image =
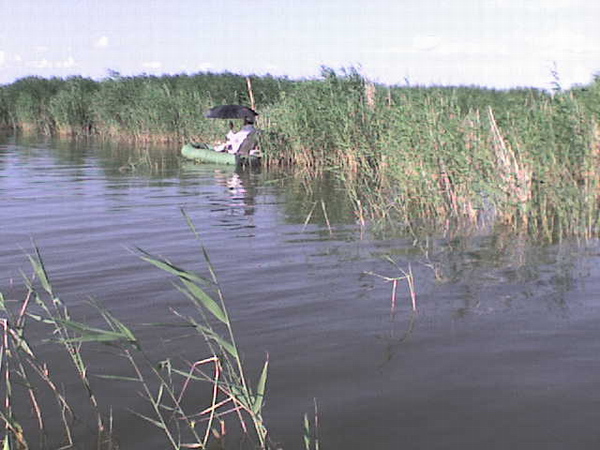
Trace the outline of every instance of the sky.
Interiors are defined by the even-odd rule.
[[[600,4],[597,0],[105,0],[0,0],[0,86],[30,75],[45,77],[81,75],[95,79],[105,79],[112,70],[124,75],[196,73],[205,71],[307,78],[319,77],[322,65],[335,69],[354,67],[374,82],[389,84],[432,85],[475,85],[496,88],[529,86],[547,89],[553,85],[555,73],[562,87],[589,83],[600,69]]]

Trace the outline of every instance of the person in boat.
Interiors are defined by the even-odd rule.
[[[217,151],[226,152],[234,154],[238,153],[240,150],[240,148],[248,136],[256,132],[256,128],[254,126],[254,119],[245,116],[244,120],[244,124],[240,131],[236,132],[233,131],[233,124],[234,123],[230,122],[230,131],[226,134],[227,141],[223,144],[215,148]]]

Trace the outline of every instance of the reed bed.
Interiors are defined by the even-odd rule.
[[[218,103],[256,104],[260,112],[261,145],[266,167],[291,166],[305,178],[333,174],[343,182],[362,222],[390,223],[416,233],[422,229],[477,228],[490,223],[508,224],[515,229],[529,231],[549,241],[568,234],[590,235],[598,232],[598,215],[600,151],[600,76],[587,86],[563,90],[556,75],[553,92],[530,89],[496,90],[473,87],[419,87],[375,85],[353,68],[337,71],[324,67],[320,78],[310,80],[204,73],[195,75],[123,77],[116,73],[99,82],[79,77],[60,79],[26,78],[0,88],[0,125],[16,128],[33,128],[48,134],[63,132],[85,135],[180,142],[187,140],[212,141],[223,138],[227,123],[202,118],[203,110]]]
[[[204,73],[195,75],[159,76],[144,75],[131,77],[122,76],[116,72],[111,72],[108,77],[100,81],[79,77],[45,79],[33,76],[20,79],[9,85],[0,86],[0,126],[16,129],[30,129],[46,134],[94,135],[110,138],[127,138],[135,140],[183,141],[193,137],[210,138],[221,136],[221,129],[215,131],[215,122],[204,119],[203,112],[210,107],[222,103],[251,103],[251,96],[262,108],[277,99],[280,93],[293,83],[286,79],[267,76],[253,78],[250,92],[247,77],[229,73],[216,74]]]
[[[349,196],[353,199],[361,225],[367,218],[378,223],[386,222],[413,232],[459,229],[463,232],[500,223],[516,230],[527,230],[546,241],[573,234],[589,236],[598,232],[600,138],[597,108],[592,100],[600,98],[600,79],[584,89],[564,91],[557,85],[554,92],[548,93],[533,89],[498,91],[475,88],[419,88],[374,86],[353,70],[338,74],[326,70],[322,80],[304,83],[267,111],[267,133],[264,152],[274,162],[291,162],[312,174],[333,173],[344,182]]]

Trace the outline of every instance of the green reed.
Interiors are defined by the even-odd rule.
[[[572,233],[589,235],[598,231],[599,163],[600,77],[588,86],[563,91],[556,77],[554,92],[531,89],[494,90],[475,87],[420,87],[375,85],[352,68],[338,72],[324,67],[320,79],[304,80],[253,76],[251,92],[244,76],[229,73],[168,76],[147,76],[125,77],[113,72],[100,83],[78,77],[46,80],[30,77],[0,88],[0,123],[10,127],[29,126],[46,133],[66,132],[147,140],[181,141],[221,141],[227,130],[227,121],[206,120],[201,114],[212,105],[226,103],[249,104],[254,97],[259,113],[260,142],[266,167],[292,166],[308,178],[330,172],[342,180],[363,224],[368,220],[401,224],[409,229],[454,227],[469,228],[494,220],[551,239]]]
[[[23,301],[5,298],[0,294],[0,308],[3,333],[0,348],[0,367],[2,375],[1,390],[4,394],[4,401],[0,413],[0,418],[4,424],[3,449],[56,448],[72,448],[76,443],[74,428],[77,416],[82,408],[75,407],[62,386],[63,379],[53,366],[39,356],[39,348],[28,337],[29,330],[37,323],[48,328],[48,335],[64,347],[89,402],[87,410],[96,418],[97,449],[116,449],[112,436],[111,414],[103,414],[92,385],[82,350],[82,342],[95,340],[104,342],[133,341],[133,336],[126,328],[113,332],[96,329],[72,320],[69,310],[54,290],[38,249],[35,247],[35,255],[29,257],[33,270],[33,276],[24,276],[27,292]],[[25,425],[22,416],[34,417],[35,425]],[[61,435],[60,445],[53,441],[57,433]],[[30,409],[29,414],[23,414],[28,402]]]
[[[3,449],[56,448],[81,447],[90,436],[80,436],[75,432],[77,417],[91,413],[95,420],[96,449],[118,449],[118,436],[113,435],[111,405],[104,405],[96,392],[94,379],[103,378],[113,382],[133,384],[151,408],[151,414],[132,411],[135,415],[155,426],[159,442],[161,434],[171,449],[206,448],[225,438],[225,423],[237,423],[245,435],[260,449],[272,448],[263,416],[268,368],[267,358],[255,384],[251,382],[246,371],[221,289],[206,250],[202,246],[201,251],[207,265],[209,277],[204,277],[178,267],[167,260],[138,249],[140,258],[178,279],[177,289],[195,305],[196,315],[175,314],[182,329],[194,329],[206,344],[208,355],[181,367],[170,359],[157,362],[146,352],[144,345],[130,328],[95,301],[91,304],[105,325],[96,327],[74,319],[69,309],[54,290],[38,249],[30,259],[34,276],[25,276],[28,293],[23,301],[10,300],[0,295],[2,338],[0,345],[0,391],[5,395],[0,409],[0,422],[4,424]],[[39,345],[28,338],[29,329],[37,324],[47,329],[52,341],[63,346],[88,400],[87,406],[75,401],[71,391],[65,391],[62,386],[69,375],[67,369],[56,370],[52,361],[46,361],[40,356]],[[109,346],[116,358],[124,361],[119,372],[111,375],[95,375],[85,355],[93,345]],[[190,404],[188,397],[202,391],[200,385],[210,386],[209,400],[202,405]],[[192,222],[186,217],[190,226],[196,235]]]
[[[224,127],[215,126],[215,121],[207,121],[203,116],[204,111],[215,104],[226,103],[250,103],[246,76],[228,73],[219,74],[201,73],[195,75],[157,76],[146,75],[127,77],[111,71],[106,78],[100,81],[79,77],[45,79],[37,77],[27,77],[5,86],[0,86],[0,126],[15,128],[25,128],[48,134],[97,135],[132,139],[180,141],[194,137],[213,139],[226,132]],[[253,77],[252,86],[254,98],[263,107],[272,103],[279,98],[279,93],[293,83],[286,78],[263,77]]]
[[[322,81],[300,84],[277,105],[267,111],[267,133],[262,142],[269,161],[288,161],[313,174],[333,172],[343,180],[362,220],[366,210],[372,219],[404,224],[407,228],[476,227],[484,220],[510,224],[516,229],[526,229],[546,239],[575,233],[589,235],[598,231],[598,164],[600,153],[598,117],[589,107],[588,97],[600,93],[600,79],[584,93],[558,90],[552,94],[532,89],[497,91],[473,88],[415,88],[374,86],[354,71],[338,75],[327,70]]]

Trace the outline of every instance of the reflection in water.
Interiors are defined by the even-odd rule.
[[[219,166],[203,165],[186,162],[182,163],[182,170],[188,178],[186,184],[193,181],[196,176],[198,181],[203,180],[209,174],[215,186],[222,188],[221,192],[226,194],[229,200],[225,206],[220,201],[219,210],[226,208],[230,215],[252,216],[255,211],[255,199],[257,195],[257,186],[260,181],[260,170],[253,168],[236,169],[226,166]]]
[[[376,254],[388,259],[393,257],[406,267],[410,264],[420,269],[416,276],[417,280],[428,279],[438,287],[447,286],[462,290],[461,305],[454,311],[460,316],[482,308],[494,310],[530,299],[542,300],[550,307],[566,308],[565,294],[572,290],[585,272],[581,265],[590,249],[596,245],[596,241],[589,241],[584,245],[566,241],[556,245],[538,245],[525,235],[504,233],[500,229],[493,235],[460,236],[451,239],[431,238],[415,240],[409,245],[401,239],[398,246],[382,248]]]
[[[411,312],[408,318],[408,323],[406,324],[404,319],[401,324],[404,328],[400,330],[396,329],[400,327],[399,320],[395,311],[390,314],[390,329],[386,334],[381,336],[382,341],[385,343],[384,348],[384,355],[382,363],[378,366],[382,370],[400,351],[403,344],[411,337],[416,325],[418,314],[415,310]],[[401,333],[398,335],[398,330]]]
[[[282,180],[283,194],[283,203],[286,215],[286,220],[292,223],[307,223],[316,224],[327,227],[333,225],[355,225],[356,221],[353,204],[350,198],[344,194],[344,183],[329,174],[325,174],[321,179],[307,181],[302,175],[296,176],[289,176]]]
[[[375,252],[386,265],[377,264],[378,269],[364,272],[380,280],[379,284],[388,288],[378,299],[379,303],[390,305],[389,324],[382,325],[382,333],[378,336],[384,342],[382,367],[401,355],[411,338],[420,339],[419,322],[448,313],[454,322],[466,322],[487,316],[501,317],[507,314],[553,316],[568,319],[581,305],[573,300],[573,292],[585,286],[584,281],[591,276],[595,265],[590,258],[597,252],[598,240],[592,240],[582,245],[576,242],[564,242],[558,245],[536,246],[525,236],[496,234],[492,236],[458,237],[450,240],[440,239],[425,239],[422,246],[415,242],[410,247],[402,240],[389,247],[390,241],[379,243]],[[411,306],[412,294],[419,297],[417,312]],[[414,283],[412,289],[408,282],[408,272],[401,267],[413,267],[410,276]],[[376,289],[376,282],[369,284],[371,289]],[[390,261],[395,267],[390,271]]]
[[[218,176],[223,173],[215,171],[215,179],[218,184],[226,187],[233,201],[242,201],[244,206],[243,210],[245,216],[250,216],[254,214],[255,200],[256,193],[255,182],[252,178],[250,169],[244,169],[230,174],[224,180]]]

